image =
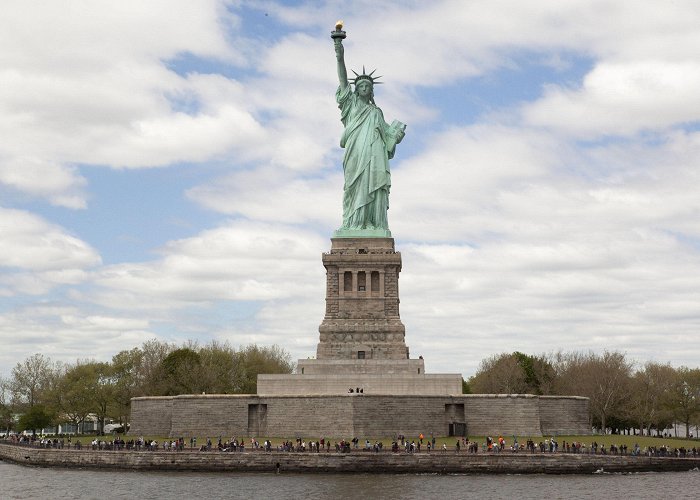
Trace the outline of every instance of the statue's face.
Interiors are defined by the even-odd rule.
[[[372,92],[372,86],[370,82],[366,81],[361,81],[357,86],[357,91],[358,95],[362,98],[368,98],[371,96]]]

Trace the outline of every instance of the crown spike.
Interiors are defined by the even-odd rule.
[[[375,84],[382,84],[383,82],[376,81],[383,76],[380,75],[375,77],[373,76],[377,69],[372,70],[368,75],[365,67],[363,64],[362,69],[362,74],[357,74],[359,73],[354,70],[351,71],[355,74],[355,78],[349,78],[348,81],[355,85],[362,81],[367,81],[374,85]]]

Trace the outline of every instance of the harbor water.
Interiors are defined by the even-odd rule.
[[[462,498],[525,499],[628,498],[632,499],[659,498],[700,498],[700,471],[626,474],[608,474],[603,471],[597,474],[575,475],[490,475],[478,474],[456,475],[400,474],[290,474],[149,472],[27,467],[0,461],[1,499],[110,499],[147,498],[151,499],[192,498],[222,499],[227,498],[346,499],[458,499]]]

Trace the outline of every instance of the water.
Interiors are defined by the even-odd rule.
[[[348,499],[458,499],[462,498],[525,499],[627,498],[632,499],[659,498],[700,498],[700,471],[665,473],[572,475],[466,475],[312,474],[206,473],[110,471],[77,469],[52,469],[20,466],[0,461],[0,499],[97,499],[102,500],[128,498],[200,498],[217,499],[221,498]]]

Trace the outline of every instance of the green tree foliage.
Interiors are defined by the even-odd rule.
[[[258,346],[254,344],[245,347],[236,353],[236,380],[234,386],[234,393],[249,394],[254,394],[257,390],[257,375],[263,373],[271,374],[290,373],[293,371],[295,366],[291,359],[291,356],[283,349],[278,346],[274,345],[270,347]]]
[[[676,372],[676,376],[669,393],[670,407],[676,420],[685,424],[686,430],[686,437],[690,433],[690,424],[700,413],[700,369],[692,369],[685,367],[681,367]]]
[[[43,414],[77,424],[83,422],[90,413],[96,415],[103,426],[106,418],[113,418],[124,424],[128,422],[131,398],[141,396],[173,395],[187,393],[213,393],[228,394],[256,392],[257,375],[261,373],[291,373],[295,367],[290,355],[281,347],[249,345],[236,350],[226,343],[213,342],[203,347],[191,342],[179,348],[172,344],[150,340],[139,347],[122,351],[113,356],[111,362],[80,361],[73,365],[62,366],[38,353],[17,364],[13,370],[11,379],[4,382],[5,391],[0,399],[0,425],[5,419],[10,426],[11,416],[17,412],[24,415],[23,425],[39,429],[48,425],[38,418]],[[41,409],[29,411],[39,403]]]
[[[468,382],[463,378],[462,379],[462,394],[471,394],[472,392],[471,388]]]
[[[69,421],[77,426],[84,422],[88,415],[95,411],[94,396],[96,389],[96,383],[93,370],[90,365],[79,363],[68,368],[63,375],[59,384],[59,390],[61,395],[60,402],[60,414]]]
[[[112,365],[114,384],[114,396],[119,402],[120,413],[124,413],[132,397],[150,395],[207,394],[236,394],[256,392],[257,375],[261,373],[291,373],[295,367],[288,352],[278,346],[265,346],[251,345],[235,349],[226,343],[212,342],[202,347],[190,342],[177,349],[174,345],[149,341],[143,347],[121,352],[113,358]]]
[[[141,362],[137,369],[138,374],[142,381],[139,388],[139,395],[143,396],[150,395],[164,395],[166,391],[166,376],[163,370],[162,362],[169,353],[176,349],[175,345],[154,340],[149,340],[142,345],[141,350],[142,351]]]
[[[104,428],[106,418],[113,414],[112,410],[114,406],[115,399],[114,394],[115,382],[111,365],[103,362],[91,362],[90,366],[92,370],[95,386],[95,391],[93,397],[95,408],[95,413],[100,424],[101,432]]]
[[[114,416],[120,423],[127,424],[130,416],[131,398],[137,396],[143,385],[143,374],[141,368],[143,362],[144,354],[142,350],[138,348],[134,348],[130,350],[124,350],[113,356],[111,365],[113,381],[113,395],[115,406]]]
[[[199,353],[203,369],[201,379],[201,391],[210,394],[218,393],[223,394],[230,394],[236,392],[238,373],[237,353],[229,344],[223,343],[213,342],[199,349]]]
[[[162,370],[165,376],[165,386],[163,390],[164,395],[191,394],[191,393],[200,392],[201,384],[201,375],[202,369],[201,358],[198,352],[188,347],[184,347],[173,351],[164,358],[162,362]]]
[[[55,407],[61,418],[78,425],[85,421],[88,415],[92,414],[97,417],[103,429],[105,419],[111,415],[115,406],[115,383],[112,366],[108,363],[92,361],[80,361],[75,364],[66,368],[57,385],[56,391],[59,395],[52,400],[56,402]]]
[[[36,431],[50,426],[54,421],[56,415],[53,411],[42,404],[35,404],[19,417],[18,428],[21,431],[27,431],[31,430],[34,435]]]
[[[517,351],[511,354],[503,353],[483,360],[477,373],[469,379],[468,384],[474,393],[501,394],[549,394],[554,376],[554,369],[545,356],[530,356]]]
[[[295,367],[289,354],[277,346],[264,346],[250,345],[237,350],[224,343],[213,342],[201,348],[192,343],[172,351],[163,358],[160,368],[151,372],[160,378],[158,382],[146,378],[144,385],[151,390],[150,395],[167,395],[210,393],[229,394],[256,393],[257,375],[261,373],[291,373]]]
[[[512,354],[516,359],[519,366],[522,370],[524,375],[524,380],[529,392],[540,395],[545,394],[550,394],[555,373],[552,364],[544,355],[538,356],[528,355],[517,351]]]

